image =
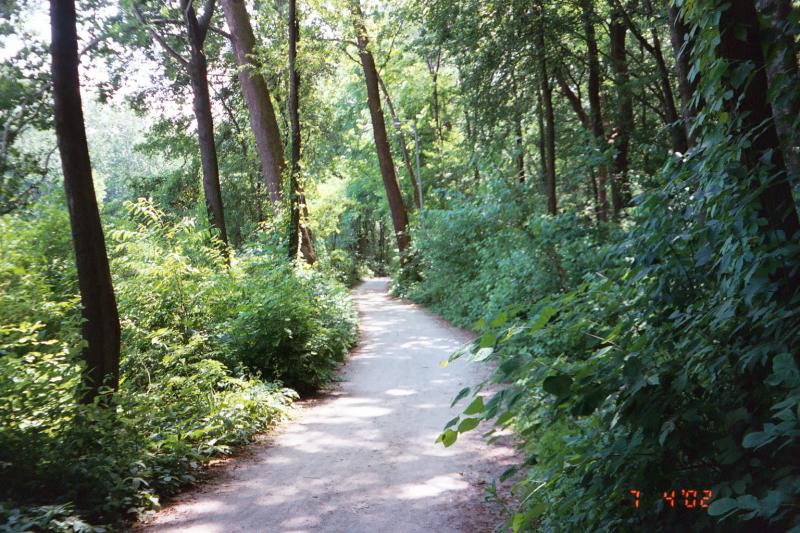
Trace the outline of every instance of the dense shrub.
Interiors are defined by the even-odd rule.
[[[329,382],[337,365],[342,361],[355,340],[355,312],[343,287],[332,283],[321,274],[310,270],[293,271],[291,265],[266,262],[257,256],[243,260],[239,295],[234,308],[236,315],[224,324],[223,346],[231,365],[241,364],[264,375],[279,380],[301,392],[307,392]]]
[[[599,234],[577,215],[568,213],[556,218],[534,213],[530,200],[517,186],[500,181],[491,185],[473,199],[457,198],[448,209],[427,209],[419,215],[414,232],[415,262],[410,268],[417,270],[422,282],[405,283],[398,290],[415,300],[428,305],[458,325],[468,327],[488,314],[522,302],[533,302],[547,295],[575,285],[583,272],[598,262],[602,252]]]
[[[17,215],[0,218],[3,230],[0,276],[4,303],[0,328],[0,478],[0,503],[0,528],[18,532],[33,528],[69,531],[91,530],[86,523],[114,523],[158,506],[159,497],[192,482],[206,460],[244,442],[285,417],[296,394],[284,384],[306,392],[325,384],[355,339],[355,313],[344,288],[328,276],[289,263],[282,251],[258,245],[227,261],[207,231],[189,220],[171,221],[149,202],[139,201],[107,235],[122,326],[121,384],[118,393],[108,393],[92,406],[75,402],[80,391],[79,310],[69,246],[68,226],[56,209],[29,220]]]
[[[485,418],[516,431],[528,460],[520,466],[525,478],[516,486],[522,505],[508,523],[515,530],[566,531],[799,531],[800,463],[800,376],[795,355],[800,339],[798,306],[778,303],[773,275],[785,257],[798,257],[797,244],[775,246],[759,231],[758,204],[743,186],[718,174],[704,175],[693,159],[675,159],[663,169],[661,188],[640,198],[629,231],[608,236],[569,217],[534,217],[535,224],[502,222],[503,209],[485,217],[480,215],[492,199],[457,204],[453,210],[430,214],[416,235],[423,282],[407,288],[408,293],[464,324],[480,317],[473,326],[482,334],[467,353],[476,360],[493,361],[498,393],[472,401],[460,419],[452,420],[440,438],[448,445],[476,424],[464,419]],[[707,151],[703,166],[715,161],[728,172],[742,172],[734,151],[724,147]],[[697,490],[694,508],[686,509],[681,490]],[[447,253],[446,243],[462,243],[468,254]],[[676,490],[677,505],[673,510],[662,495]],[[641,492],[640,509],[633,506],[632,488]],[[708,213],[702,224],[697,224],[697,212]],[[478,390],[463,391],[462,398]]]

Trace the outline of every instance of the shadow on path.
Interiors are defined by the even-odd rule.
[[[297,418],[276,432],[249,458],[234,465],[213,482],[184,497],[160,513],[142,530],[154,532],[222,532],[255,531],[290,533],[314,532],[470,532],[491,531],[497,520],[496,510],[484,502],[483,483],[489,483],[513,461],[513,450],[505,446],[485,446],[478,431],[470,432],[449,449],[433,443],[447,421],[460,411],[448,406],[459,389],[480,381],[485,368],[459,361],[442,370],[438,363],[471,338],[467,333],[452,327],[417,306],[387,297],[388,279],[372,279],[362,284],[352,293],[359,309],[361,341],[341,373],[341,385],[324,399],[302,410]]]

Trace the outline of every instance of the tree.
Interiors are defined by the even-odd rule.
[[[188,73],[193,96],[193,110],[196,120],[203,175],[203,186],[211,225],[216,228],[222,241],[227,248],[228,239],[220,186],[218,158],[214,134],[214,126],[208,79],[208,68],[205,50],[205,43],[215,6],[215,0],[207,0],[202,15],[198,17],[194,8],[193,0],[179,0],[179,5],[183,20],[168,19],[154,17],[151,24],[183,24],[185,33],[184,37],[189,50],[189,59],[184,58],[182,54],[171,46],[164,35],[151,26],[149,28],[150,34],[177,63]],[[149,25],[139,5],[133,4],[134,11],[142,24]]]
[[[300,183],[301,134],[299,110],[299,88],[300,82],[297,64],[297,44],[299,40],[299,26],[296,10],[296,0],[289,0],[288,18],[289,64],[289,110],[291,129],[291,154],[290,177],[291,220],[289,244],[289,255],[293,258],[301,254],[307,263],[313,264],[316,260],[312,234],[306,224],[308,216],[304,191]]]
[[[546,174],[546,184],[548,213],[555,216],[558,211],[557,206],[555,157],[555,121],[552,95],[552,89],[548,69],[546,50],[546,44],[544,35],[545,27],[545,11],[543,2],[539,1],[539,29],[537,36],[538,71],[541,97],[543,105],[545,129],[543,146],[545,157],[543,164]]]
[[[790,0],[760,0],[757,5],[769,21],[773,31],[768,34],[770,38],[764,40],[768,47],[767,64],[767,76],[771,93],[773,93],[772,102],[776,128],[780,138],[785,162],[791,179],[796,183],[800,178],[800,156],[797,132],[792,123],[800,113],[800,100],[794,85],[799,76],[797,60],[798,47],[795,39],[794,30],[791,23],[792,7]]]
[[[373,56],[370,50],[368,37],[359,0],[351,0],[351,13],[357,39],[360,61],[363,69],[377,155],[391,214],[398,247],[401,257],[401,262],[405,263],[408,259],[408,253],[411,243],[408,227],[408,217],[399,186],[388,140],[380,98],[378,76]]]
[[[594,25],[595,13],[592,0],[581,0],[581,15],[587,46],[587,59],[589,68],[588,95],[590,110],[589,118],[592,132],[597,148],[602,151],[605,145],[605,135],[602,118],[600,95],[600,67],[598,47]],[[608,220],[608,206],[606,186],[607,176],[607,167],[605,163],[601,163],[598,170],[597,195],[598,210],[597,214],[598,220],[604,221]]]
[[[652,43],[641,33],[626,10],[621,5],[618,0],[613,0],[618,14],[624,18],[631,32],[643,48],[651,54],[656,63],[659,86],[663,104],[664,122],[670,129],[672,145],[673,150],[682,153],[686,151],[688,146],[685,127],[681,125],[677,111],[672,86],[671,75],[664,56],[658,32],[655,28],[651,28]],[[654,15],[651,0],[645,0],[645,7],[650,15]]]
[[[82,334],[87,343],[82,352],[86,365],[84,380],[87,388],[82,400],[90,403],[98,394],[101,386],[106,385],[116,390],[119,378],[120,325],[101,223],[94,188],[82,109],[78,69],[79,64],[77,40],[75,0],[50,0],[52,76],[55,128],[61,160],[81,296],[83,318]]]
[[[671,41],[675,58],[678,87],[681,103],[682,116],[687,148],[694,147],[695,139],[691,131],[691,127],[695,112],[692,107],[692,100],[697,84],[689,80],[691,65],[691,56],[692,44],[687,27],[682,18],[678,6],[671,2],[668,9],[668,17]]]
[[[760,199],[760,214],[767,222],[768,240],[783,242],[792,242],[800,232],[800,221],[791,185],[787,178],[786,165],[782,152],[772,109],[769,102],[765,97],[768,93],[768,83],[756,8],[754,0],[738,0],[727,7],[722,13],[719,20],[720,42],[717,52],[719,57],[728,62],[725,85],[737,98],[730,98],[726,100],[727,110],[737,119],[738,133],[750,137],[742,153],[743,164],[749,169],[755,169],[767,161],[771,162],[770,174],[760,180],[752,180],[752,187]],[[779,285],[779,297],[787,304],[800,289],[800,270],[794,265],[785,265],[773,275]],[[750,77],[749,82],[743,83],[740,77],[743,73]]]
[[[624,21],[624,15],[619,8],[612,10],[610,26],[610,57],[615,78],[616,99],[617,107],[615,126],[612,137],[616,151],[613,163],[614,170],[611,184],[612,196],[612,211],[614,219],[618,219],[622,209],[630,205],[631,199],[630,184],[628,180],[630,133],[634,127],[633,104],[629,85],[630,81],[626,47],[627,26]]]
[[[222,3],[238,65],[240,85],[248,107],[251,127],[255,137],[259,158],[270,199],[275,210],[279,209],[282,202],[282,175],[286,167],[284,156],[284,149],[274,109],[272,105],[270,93],[263,76],[259,71],[259,65],[254,56],[255,38],[246,8],[244,0],[223,0]]]
[[[412,185],[412,194],[414,203],[419,210],[423,207],[423,195],[416,176],[413,169],[401,121],[389,93],[383,78],[379,76],[378,80],[382,91],[386,100],[388,108],[392,117],[393,124],[397,135],[397,139],[401,152],[406,170]]]

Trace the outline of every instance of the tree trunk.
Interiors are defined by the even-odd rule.
[[[475,183],[480,183],[480,174],[478,164],[478,155],[475,148],[476,144],[476,136],[475,129],[471,122],[469,111],[466,107],[464,111],[465,117],[465,127],[468,141],[470,146],[471,156],[471,164],[473,172],[473,176]]]
[[[299,180],[301,149],[301,135],[299,113],[299,74],[296,67],[297,49],[297,43],[299,39],[299,26],[296,13],[296,0],[289,0],[288,19],[289,33],[288,37],[289,45],[289,110],[291,129],[290,199],[291,203],[289,246],[289,256],[293,259],[300,255],[310,266],[317,260],[311,233],[305,222],[308,218],[305,196]]]
[[[696,141],[691,132],[692,122],[695,114],[691,103],[696,84],[689,81],[689,74],[691,67],[691,44],[687,27],[683,21],[677,6],[670,2],[668,10],[668,17],[670,29],[670,36],[676,63],[676,69],[684,129],[688,148],[694,147]]]
[[[538,62],[539,79],[544,110],[546,158],[545,162],[547,190],[547,202],[548,214],[557,215],[556,177],[555,166],[555,123],[552,96],[552,89],[547,68],[546,45],[544,37],[544,17],[543,8],[540,3],[540,30],[537,34]]]
[[[583,126],[587,129],[591,129],[590,121],[583,108],[580,99],[576,93],[570,88],[559,69],[555,69],[554,75],[557,83],[562,92],[569,102],[573,110]]]
[[[537,90],[537,109],[538,145],[540,169],[541,175],[542,189],[546,192],[548,188],[547,158],[544,119],[544,113],[542,97],[541,83]]]
[[[592,132],[598,149],[602,151],[605,146],[605,136],[602,118],[600,95],[600,70],[599,55],[594,25],[595,14],[591,0],[581,0],[581,13],[587,45],[587,56],[589,68],[588,94],[590,109],[590,120]],[[602,221],[608,221],[608,205],[606,188],[607,174],[607,168],[605,163],[601,163],[598,170],[597,202],[598,206],[598,219]]]
[[[255,40],[244,0],[222,0],[223,7],[232,39],[239,70],[239,78],[243,93],[249,110],[251,127],[254,133],[265,182],[274,209],[279,209],[282,201],[282,174],[285,168],[284,151],[275,112],[270,99],[270,94],[265,81],[253,59]]]
[[[515,122],[515,130],[516,164],[519,183],[524,183],[526,179],[525,168],[525,164],[522,127],[521,119],[517,118]]]
[[[663,115],[665,123],[670,129],[672,147],[674,151],[684,153],[688,148],[688,144],[685,127],[680,124],[675,102],[670,73],[665,61],[658,32],[654,27],[651,31],[652,44],[642,35],[625,10],[619,3],[619,0],[615,0],[616,10],[624,17],[629,29],[639,42],[641,46],[651,54],[656,62],[658,79],[663,99]],[[649,15],[655,16],[651,0],[645,0],[645,6]]]
[[[615,131],[612,136],[616,150],[614,161],[614,169],[611,187],[613,216],[615,220],[619,218],[620,212],[631,204],[631,192],[628,177],[630,132],[633,127],[633,106],[629,83],[629,74],[627,61],[626,46],[627,26],[624,21],[624,15],[616,9],[612,13],[610,27],[610,55],[612,66],[615,76],[614,80],[617,98],[617,110]]]
[[[432,100],[436,133],[439,140],[441,142],[442,136],[442,132],[440,112],[440,106],[438,82],[438,76],[441,63],[441,48],[438,48],[436,52],[435,62],[433,57],[426,58],[428,69],[432,79],[433,88],[432,91]]]
[[[736,0],[722,14],[720,20],[721,41],[717,51],[718,55],[730,62],[728,76],[740,66],[749,63],[753,68],[750,81],[739,88],[728,79],[729,86],[736,93],[745,92],[738,98],[732,98],[727,101],[729,111],[741,121],[741,134],[753,134],[750,146],[743,150],[742,157],[745,165],[752,169],[771,159],[773,168],[767,183],[753,183],[753,188],[758,191],[761,204],[760,215],[768,221],[769,235],[782,235],[781,242],[793,242],[800,232],[800,224],[791,186],[786,177],[786,170],[771,107],[765,96],[768,90],[768,84],[756,9],[753,0]],[[789,302],[800,288],[800,269],[795,265],[786,265],[772,276],[780,284],[778,295],[783,302]]]
[[[199,23],[194,8],[189,4],[183,7],[187,0],[183,0],[182,4],[190,47],[190,56],[188,68],[193,96],[193,110],[196,118],[203,176],[203,185],[206,201],[212,224],[219,232],[219,237],[227,248],[228,239],[224,216],[223,202],[220,187],[218,161],[215,141],[213,119],[208,83],[207,62],[204,49],[206,30]]]
[[[382,91],[386,100],[388,107],[392,116],[393,124],[397,133],[398,143],[400,146],[401,152],[406,170],[412,185],[412,195],[414,203],[419,210],[422,207],[421,202],[421,195],[416,177],[412,165],[408,149],[400,120],[392,101],[387,88],[383,79],[379,76],[378,80]]]
[[[657,31],[653,28],[652,32],[654,56],[657,63],[660,82],[664,99],[664,108],[667,124],[670,129],[671,141],[674,151],[684,153],[688,150],[688,142],[685,127],[680,124],[675,102],[673,90],[668,67],[666,65]]]
[[[421,149],[418,128],[417,130],[416,118],[412,124],[413,134],[414,132],[415,152],[415,163],[418,185],[419,203],[421,210],[424,206],[424,200],[422,176],[420,159]],[[480,177],[477,173],[477,164],[475,167],[476,179],[479,181]]]
[[[797,55],[797,47],[790,21],[792,6],[790,0],[760,0],[759,6],[769,18],[774,37],[770,45],[769,59],[767,63],[767,74],[770,90],[774,94],[772,102],[776,128],[779,135],[789,176],[796,185],[800,179],[800,152],[798,152],[798,136],[793,126],[793,122],[800,114],[800,98],[797,93],[798,74]]]
[[[369,42],[359,0],[352,0],[351,8],[357,39],[360,59],[364,73],[369,107],[372,123],[377,155],[390,209],[398,247],[403,265],[408,259],[408,254],[411,242],[408,230],[408,218],[397,179],[386,131],[384,118],[380,100],[378,77],[373,56],[369,48]]]
[[[90,402],[98,395],[101,385],[118,388],[120,344],[120,325],[102,228],[91,173],[91,166],[82,111],[78,69],[79,64],[74,0],[51,0],[50,9],[52,40],[52,87],[54,102],[54,122],[61,159],[81,297],[83,319],[82,334],[87,343],[81,353],[87,364],[83,382],[87,388],[82,398],[82,402]]]

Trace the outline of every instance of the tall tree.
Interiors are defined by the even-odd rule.
[[[367,92],[368,106],[370,112],[377,155],[391,214],[398,247],[403,263],[407,261],[411,241],[408,229],[408,217],[399,186],[388,140],[380,98],[378,76],[367,33],[359,0],[351,0],[351,13],[356,35],[360,60],[364,74]]]
[[[665,60],[659,34],[656,28],[651,28],[652,43],[643,35],[630,16],[627,10],[622,7],[619,0],[614,0],[614,6],[618,13],[623,16],[632,34],[644,49],[650,53],[656,63],[660,92],[662,96],[664,121],[670,129],[671,140],[673,150],[683,153],[688,149],[688,143],[685,127],[680,123],[675,102],[670,71]],[[645,0],[644,4],[649,15],[655,16],[654,10],[650,0]]]
[[[601,150],[605,147],[605,135],[602,117],[600,94],[600,67],[598,45],[595,30],[595,12],[592,0],[581,0],[581,15],[587,47],[587,58],[589,70],[588,89],[588,95],[590,110],[590,124],[597,148]],[[598,211],[597,215],[599,220],[604,221],[608,219],[608,206],[606,186],[607,178],[607,167],[605,163],[601,163],[598,169],[598,180],[597,195]]]
[[[413,169],[412,164],[400,118],[391,98],[383,78],[379,76],[379,84],[387,103],[388,108],[392,117],[393,124],[397,135],[397,139],[401,152],[406,170],[412,185],[412,194],[414,203],[418,209],[422,209],[422,192]]]
[[[289,242],[289,255],[293,258],[301,254],[307,263],[312,264],[316,261],[316,256],[311,233],[305,222],[308,216],[304,192],[299,182],[301,150],[301,136],[299,112],[299,73],[297,69],[297,44],[299,40],[299,27],[296,11],[296,0],[289,0],[288,12],[289,72],[289,110],[291,129],[291,154],[290,177],[291,220]]]
[[[758,7],[769,20],[772,31],[767,34],[771,37],[766,43],[768,52],[767,63],[767,75],[772,96],[772,105],[775,116],[776,129],[780,137],[785,161],[791,178],[796,184],[800,179],[800,151],[797,130],[793,127],[793,123],[800,113],[800,97],[795,89],[799,74],[797,59],[798,47],[795,38],[796,29],[792,25],[792,4],[790,0],[759,0]]]
[[[619,8],[612,10],[610,25],[610,57],[615,79],[614,83],[616,92],[616,115],[615,125],[612,137],[616,151],[613,163],[613,172],[611,185],[612,195],[612,212],[615,219],[619,217],[621,210],[629,205],[631,200],[630,184],[628,178],[630,133],[634,126],[633,105],[629,83],[630,79],[629,75],[626,46],[627,26],[624,20],[624,15]]]
[[[150,25],[149,30],[152,36],[188,73],[193,96],[193,109],[197,126],[203,176],[203,186],[211,223],[219,231],[219,236],[227,248],[228,239],[225,221],[223,203],[220,186],[218,157],[215,140],[213,116],[210,97],[208,78],[208,67],[205,49],[205,43],[215,7],[215,0],[207,0],[201,16],[197,16],[193,0],[180,0],[179,5],[182,17],[186,40],[189,51],[189,59],[184,58],[176,49],[172,47],[164,36]],[[142,23],[149,25],[140,7],[134,3],[133,7],[137,16]]]
[[[282,175],[285,168],[284,149],[275,113],[268,88],[254,56],[255,38],[246,8],[244,0],[223,0],[222,4],[239,67],[239,80],[249,111],[251,127],[253,131],[265,181],[270,199],[275,209],[279,208],[282,202]]]
[[[552,93],[552,87],[549,76],[545,36],[545,11],[543,2],[539,1],[539,26],[537,34],[537,58],[540,89],[543,106],[545,127],[544,132],[544,149],[546,156],[543,166],[546,173],[547,205],[549,214],[556,215],[557,209],[555,155],[555,122]]]
[[[120,324],[93,182],[81,100],[78,68],[79,64],[76,23],[75,0],[50,0],[52,74],[52,87],[54,102],[54,122],[61,160],[78,276],[84,321],[81,334],[87,343],[81,353],[87,364],[84,379],[87,388],[82,400],[89,403],[96,397],[101,386],[106,385],[116,389],[119,381]]]
[[[692,101],[696,87],[696,81],[690,81],[692,43],[690,38],[688,29],[681,16],[679,7],[671,1],[668,10],[668,18],[670,29],[670,35],[675,61],[678,87],[681,103],[682,116],[687,148],[694,147],[695,139],[692,133],[692,122],[695,112],[692,107]]]
[[[717,55],[728,62],[726,83],[729,89],[740,97],[727,99],[728,111],[737,118],[740,134],[749,135],[750,139],[742,153],[743,163],[749,168],[755,168],[767,160],[771,162],[772,172],[760,183],[754,181],[752,188],[759,194],[761,215],[766,220],[771,239],[779,238],[791,243],[800,233],[800,223],[791,185],[786,176],[786,168],[771,107],[765,96],[768,92],[768,82],[756,7],[754,0],[737,0],[724,9],[719,20],[720,40]],[[800,269],[795,265],[786,265],[774,275],[780,285],[779,296],[785,303],[800,291]],[[743,84],[737,79],[741,72],[749,72],[750,80]]]

